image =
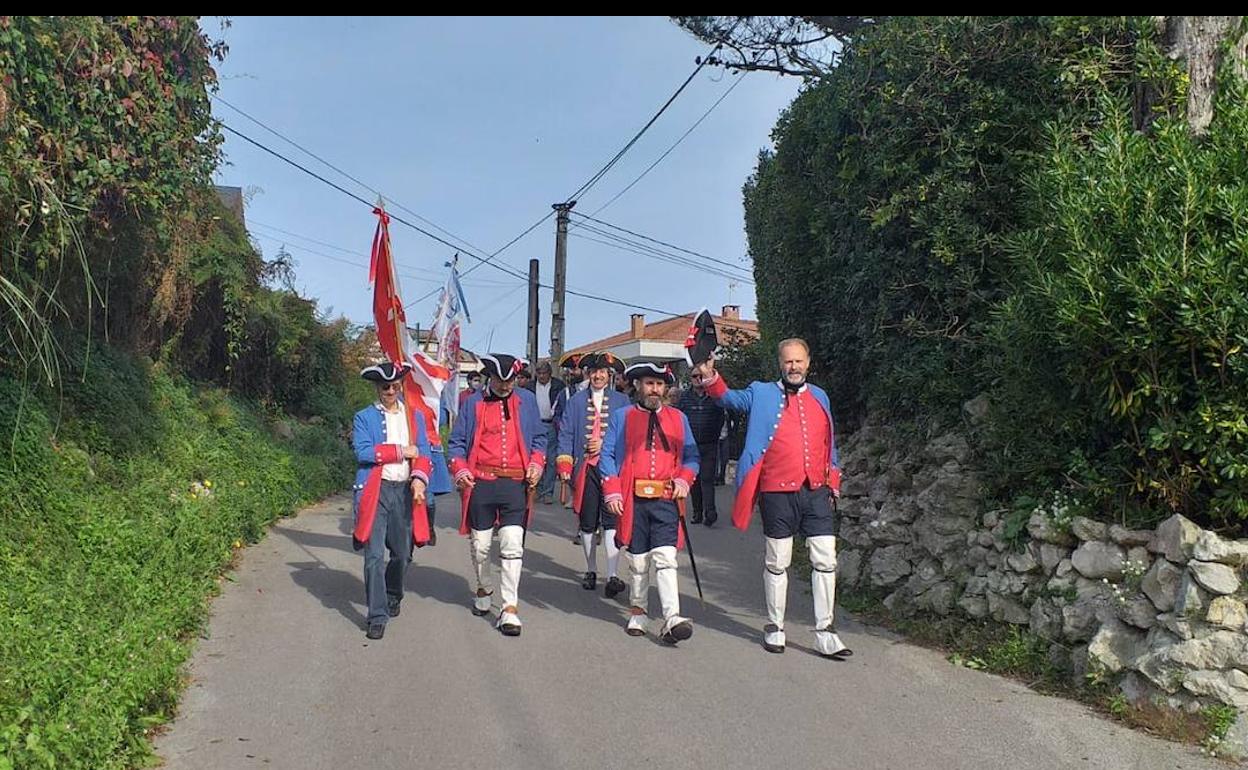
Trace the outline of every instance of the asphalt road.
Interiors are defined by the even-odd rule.
[[[361,556],[350,549],[348,498],[330,499],[274,526],[265,540],[248,549],[214,606],[208,634],[195,653],[179,717],[156,742],[157,751],[175,770],[437,768],[784,768],[1158,768],[1225,768],[1192,749],[1149,737],[1099,717],[1077,703],[1038,694],[1012,681],[951,665],[944,657],[847,618],[837,621],[843,638],[857,654],[841,663],[810,652],[812,615],[807,585],[791,580],[786,654],[770,655],[762,649],[761,532],[739,533],[725,523],[692,531],[706,595],[705,606],[699,605],[684,554],[680,557],[683,610],[695,622],[694,638],[675,647],[624,634],[625,605],[579,587],[584,558],[571,541],[571,512],[540,507],[529,535],[520,590],[523,636],[503,638],[488,620],[470,615],[468,541],[456,534],[458,498],[442,497],[438,546],[417,551],[400,617],[391,620],[383,641],[365,640]]]

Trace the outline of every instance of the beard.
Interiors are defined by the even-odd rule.
[[[652,411],[657,410],[662,403],[662,397],[655,395],[651,395],[647,396],[643,396],[640,400],[641,406],[646,409]]]

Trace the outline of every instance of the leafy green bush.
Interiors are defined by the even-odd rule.
[[[887,17],[857,32],[828,76],[806,86],[774,128],[775,151],[761,154],[757,170],[745,187],[746,222],[765,337],[803,336],[811,342],[842,420],[851,421],[868,409],[923,421],[956,419],[961,402],[984,391],[992,379],[981,363],[983,334],[1010,270],[1001,242],[1020,225],[1025,199],[1021,180],[1046,142],[1045,123],[1083,101],[1095,81],[1062,79],[1067,59],[1086,60],[1083,50],[1116,49],[1145,23],[1137,19],[1102,19],[1075,24],[1048,17]],[[1127,79],[1107,66],[1108,78]]]
[[[45,380],[56,380],[59,326],[104,334],[110,325],[121,334],[138,336],[158,326],[177,307],[179,278],[184,261],[177,221],[186,209],[193,191],[208,187],[219,158],[220,131],[211,119],[208,91],[217,81],[211,62],[224,56],[225,46],[201,33],[195,17],[113,16],[5,16],[0,19],[0,184],[0,324],[9,331],[0,343],[0,363],[11,358],[38,365]],[[102,309],[114,302],[111,317]]]
[[[987,393],[993,410],[972,438],[1000,503],[1068,489],[1093,516],[1145,526],[1178,510],[1208,525],[1238,524],[1248,513],[1248,424],[1244,347],[1248,318],[1248,210],[1245,87],[1227,58],[1208,136],[1194,138],[1186,123],[1187,75],[1182,63],[1164,55],[1158,22],[1148,17],[882,17],[854,29],[835,66],[808,83],[774,128],[775,150],[764,152],[743,193],[764,337],[806,336],[843,425],[867,413],[916,428],[920,437],[958,422],[963,401]]]
[[[149,369],[112,352],[108,359],[118,376],[102,376],[92,367],[89,388],[67,391],[64,397],[31,394],[11,379],[0,379],[0,432],[6,448],[0,470],[0,602],[0,768],[128,768],[151,753],[144,734],[171,715],[180,688],[179,671],[206,616],[207,601],[235,548],[261,538],[269,521],[346,484],[352,465],[350,454],[330,426],[300,425],[290,443],[274,439],[261,418],[215,387],[197,389],[157,366]],[[129,400],[140,405],[122,413],[149,425],[148,431],[127,433],[109,425],[111,407]]]
[[[1060,377],[1061,390],[1049,396],[1052,411],[1030,427],[1041,432],[1073,415],[1082,426],[1082,434],[1096,451],[1072,477],[1083,476],[1088,493],[1110,508],[1140,508],[1160,519],[1174,510],[1215,525],[1248,518],[1248,246],[1248,104],[1244,84],[1227,79],[1208,137],[1195,138],[1181,119],[1161,118],[1148,135],[1134,130],[1124,105],[1107,101],[1101,105],[1102,125],[1088,136],[1062,128],[1054,129],[1052,147],[1031,179],[1034,225],[1011,244],[1018,281],[1017,302],[1028,310],[1013,316],[1014,330],[1035,343],[1028,349]]]

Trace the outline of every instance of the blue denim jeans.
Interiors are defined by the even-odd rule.
[[[541,477],[537,486],[536,493],[539,499],[553,497],[556,475],[556,458],[558,454],[556,440],[556,426],[553,420],[548,425],[546,463]]]

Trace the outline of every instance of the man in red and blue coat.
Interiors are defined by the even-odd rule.
[[[426,508],[426,490],[431,474],[431,453],[423,417],[418,410],[408,409],[399,397],[409,366],[387,362],[364,368],[360,376],[376,385],[378,401],[354,415],[352,441],[358,465],[354,486],[353,541],[356,550],[364,550],[364,581],[368,611],[366,636],[371,639],[382,639],[388,618],[400,615],[404,576],[411,561],[413,544],[423,545],[429,541],[430,531]],[[387,565],[384,559],[387,548],[391,556]]]
[[[618,517],[617,542],[627,548],[631,564],[630,611],[625,631],[631,636],[645,635],[649,571],[653,564],[663,618],[659,637],[670,645],[692,637],[692,623],[680,615],[676,551],[685,544],[680,523],[684,504],[699,467],[698,449],[685,414],[663,404],[667,389],[676,381],[669,366],[642,361],[626,368],[625,377],[635,382],[637,404],[612,412],[598,463],[607,507]]]
[[[547,435],[534,394],[516,386],[516,375],[524,368],[524,360],[505,354],[490,354],[481,357],[487,384],[464,402],[449,439],[450,470],[462,496],[463,507],[460,532],[471,537],[470,552],[475,574],[474,614],[485,615],[491,610],[493,589],[489,573],[489,552],[495,528],[499,536],[501,608],[496,625],[503,635],[518,636],[522,630],[518,612],[518,593],[526,529],[532,509],[532,490],[539,481],[545,462]]]
[[[708,393],[724,407],[748,415],[745,440],[736,478],[737,492],[732,515],[734,526],[747,530],[756,502],[761,513],[766,544],[764,578],[765,599],[769,622],[764,629],[764,649],[781,654],[785,648],[784,618],[787,600],[787,570],[791,562],[794,535],[801,534],[806,540],[812,572],[816,651],[839,660],[852,654],[836,633],[834,623],[837,516],[832,498],[839,496],[840,478],[833,417],[826,392],[806,380],[810,362],[808,344],[799,338],[783,340],[777,349],[782,378],[773,382],[754,382],[744,389],[731,391],[710,360],[693,369]]]
[[[601,527],[606,556],[607,580],[604,592],[607,598],[614,598],[627,587],[618,577],[619,548],[615,541],[619,518],[607,508],[603,496],[602,476],[599,466],[601,451],[611,415],[630,406],[628,398],[612,387],[612,374],[622,375],[624,368],[622,361],[610,352],[587,354],[581,360],[581,366],[588,376],[589,387],[579,391],[569,399],[558,428],[558,450],[556,466],[561,479],[572,484],[571,503],[579,521],[579,537],[588,566],[581,585],[586,590],[595,590],[597,580],[596,533]]]
[[[556,441],[555,446],[550,448],[553,452],[558,446],[558,429],[568,402],[576,393],[584,389],[588,384],[581,367],[586,354],[580,353],[568,353],[561,359],[560,364],[563,371],[564,386],[560,390],[556,397],[553,407],[553,418],[556,429]],[[567,510],[572,508],[571,495],[563,499],[566,486],[561,486],[560,493],[561,503]],[[573,538],[574,543],[579,541],[579,530]]]

